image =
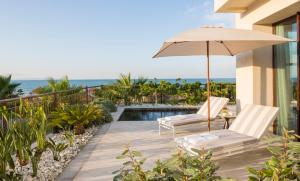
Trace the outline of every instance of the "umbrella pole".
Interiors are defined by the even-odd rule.
[[[207,53],[207,99],[208,103],[207,101],[208,105],[207,103],[208,109],[208,128],[209,132],[211,130],[210,121],[211,121],[210,118],[210,67],[209,52],[209,41],[206,41]]]

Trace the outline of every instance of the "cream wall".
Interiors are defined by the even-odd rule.
[[[237,55],[236,71],[237,91],[237,102],[238,110],[242,108],[246,104],[252,104],[273,105],[273,80],[272,51],[272,47],[267,47]],[[300,0],[257,0],[249,6],[246,11],[240,14],[236,14],[236,27],[243,29],[252,29],[272,33],[272,23],[273,23],[296,14],[296,11],[300,11]]]

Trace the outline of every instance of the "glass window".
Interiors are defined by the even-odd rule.
[[[289,130],[293,130],[297,131],[298,125],[297,100],[298,100],[297,96],[298,78],[297,69],[298,71],[297,50],[297,42],[292,42],[284,44],[274,46],[274,66],[276,73],[275,81],[276,85],[277,106],[280,108],[279,118],[277,121],[277,132],[280,133],[282,127],[288,128]],[[288,38],[292,39],[297,40],[297,27],[296,18],[294,18],[281,23],[280,23],[275,26],[275,34]]]

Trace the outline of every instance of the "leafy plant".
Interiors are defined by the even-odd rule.
[[[130,73],[126,75],[125,74],[121,74],[120,77],[117,81],[116,85],[118,97],[123,100],[125,105],[130,105],[132,103],[133,89],[133,82],[131,78],[131,74]]]
[[[144,170],[142,167],[146,159],[139,159],[137,158],[142,157],[141,153],[137,151],[132,151],[128,145],[121,155],[116,158],[119,159],[125,159],[125,161],[120,169],[112,173],[117,174],[114,178],[115,181],[122,180],[127,181],[131,180],[152,181],[191,181],[189,180],[198,181],[208,181],[219,180],[222,178],[216,175],[216,171],[218,168],[215,164],[211,159],[213,152],[197,151],[199,155],[195,156],[191,156],[186,153],[180,151],[176,154],[172,155],[172,157],[162,161],[157,160],[152,170]]]
[[[77,135],[85,133],[84,132],[84,128],[92,122],[98,120],[101,116],[101,112],[99,108],[99,107],[92,103],[85,105],[81,104],[71,105],[62,105],[54,112],[52,114],[51,124],[54,125],[58,126],[62,128],[65,126],[69,127],[70,129],[74,129],[74,133]]]
[[[49,138],[48,145],[50,149],[51,150],[53,155],[53,159],[56,161],[59,161],[61,157],[60,158],[60,153],[68,147],[69,146],[63,143],[55,143],[55,141],[53,139]]]
[[[60,80],[56,80],[52,78],[47,79],[48,85],[43,87],[39,87],[33,90],[32,92],[38,94],[53,92],[65,90],[69,90],[71,88],[70,83],[67,76],[65,76]]]
[[[17,87],[20,86],[20,83],[12,83],[11,80],[12,75],[4,76],[0,75],[0,99],[4,99],[9,98],[16,97],[22,92],[21,90],[17,90]]]
[[[156,165],[153,169],[154,176],[153,179],[157,179],[174,180],[182,180],[186,181],[191,180],[199,181],[204,180],[211,181],[220,179],[220,177],[215,175],[218,168],[215,164],[211,159],[212,157],[212,152],[210,151],[207,152],[203,151],[198,151],[198,156],[192,156],[188,154],[178,150],[178,152],[170,158],[164,161],[156,161]]]
[[[75,137],[74,133],[68,130],[66,130],[63,132],[63,136],[66,137],[64,138],[68,140],[70,146],[73,146]]]
[[[31,151],[31,155],[30,155],[32,166],[33,172],[33,176],[37,176],[38,164],[41,158],[43,152],[45,152],[48,146],[48,144],[46,136],[48,126],[47,125],[47,118],[45,113],[42,107],[39,107],[35,113],[33,117],[35,119],[32,119],[29,123],[33,131],[33,132],[35,139],[36,145]]]
[[[283,132],[282,142],[282,146],[273,146],[268,148],[272,155],[272,157],[265,163],[263,168],[259,170],[250,167],[248,170],[251,175],[249,176],[249,180],[254,181],[258,181],[271,180],[275,181],[288,180],[300,180],[300,143],[295,140],[300,138],[300,137],[292,131],[287,131],[285,128]]]
[[[122,168],[121,169],[114,172],[113,173],[113,174],[117,174],[114,178],[113,180],[116,181],[122,180],[123,181],[146,181],[146,173],[142,168],[142,166],[145,161],[145,159],[138,160],[137,158],[142,156],[140,152],[131,150],[129,146],[126,146],[125,150],[122,152],[123,153],[116,158],[119,159],[126,159],[126,160],[123,164]]]
[[[5,177],[7,173],[7,167],[11,168],[9,169],[14,169],[15,167],[15,165],[11,154],[14,150],[14,149],[12,141],[11,132],[9,131],[8,130],[5,134],[0,128],[0,175],[3,177]]]
[[[132,79],[130,73],[128,74],[121,74],[119,79],[113,84],[103,85],[100,90],[99,88],[96,92],[97,97],[101,99],[107,99],[115,103],[129,105],[133,103],[139,104],[144,103],[165,103],[178,104],[182,103],[195,105],[207,99],[207,89],[206,83],[203,84],[197,81],[193,83],[188,82],[184,80],[177,79],[175,83],[171,83],[167,81],[159,81],[156,79],[152,80],[148,80],[142,77],[136,79]],[[211,95],[216,96],[229,98],[231,102],[235,102],[236,92],[235,88],[235,84],[229,83],[221,83],[211,82]]]
[[[33,132],[30,126],[27,121],[19,121],[11,124],[10,127],[11,134],[13,146],[16,153],[16,156],[20,165],[23,166],[27,165],[30,160],[31,151],[31,147],[33,140],[34,142],[34,137]]]
[[[100,116],[98,117],[100,117],[97,122],[98,122],[98,124],[104,123],[108,123],[112,121],[113,119],[111,114],[109,110],[104,106],[99,106]]]
[[[109,100],[103,99],[105,100],[96,100],[95,103],[99,105],[104,107],[105,108],[110,112],[114,112],[118,109],[117,108],[113,102]]]

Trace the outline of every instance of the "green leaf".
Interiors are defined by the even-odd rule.
[[[147,158],[143,158],[143,159],[138,162],[141,164],[141,165],[145,163],[146,159]]]
[[[122,159],[126,158],[126,155],[120,155],[115,158],[117,159]]]
[[[247,169],[249,173],[253,174],[254,175],[258,175],[259,174],[257,170],[253,168],[249,167]]]
[[[125,149],[121,154],[122,155],[126,155],[128,153],[129,149]]]
[[[248,179],[248,181],[261,181],[259,179],[253,176],[249,176]]]
[[[137,151],[132,151],[132,155],[136,157],[141,157],[142,156],[141,152]]]
[[[280,155],[280,154],[282,150],[282,148],[280,147],[269,147],[268,149],[272,154],[276,155]]]
[[[128,162],[124,162],[123,165],[126,166],[133,164],[133,162],[131,161],[126,161]]]

